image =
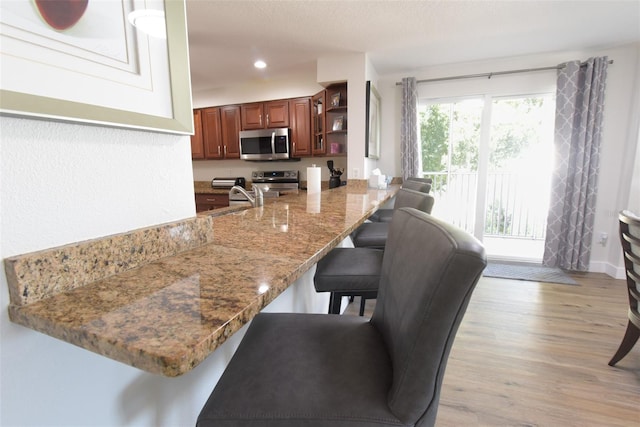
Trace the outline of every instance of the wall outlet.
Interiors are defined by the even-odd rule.
[[[358,179],[359,177],[359,170],[358,168],[354,168],[353,171],[353,179]]]
[[[599,236],[599,238],[598,243],[602,245],[602,246],[606,246],[608,239],[608,234],[605,232],[601,232]]]

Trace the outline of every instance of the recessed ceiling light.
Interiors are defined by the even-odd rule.
[[[163,39],[166,39],[166,29],[164,12],[159,10],[144,9],[140,10],[135,10],[128,14],[128,20],[132,25],[142,32],[150,36]]]
[[[254,63],[254,67],[260,69],[266,68],[267,65],[264,61],[260,60],[259,60]]]

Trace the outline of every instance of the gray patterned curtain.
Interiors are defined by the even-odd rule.
[[[555,162],[552,180],[551,198],[548,218],[543,265],[575,271],[588,271],[595,210],[599,164],[601,131],[608,57],[591,58],[582,64],[578,61],[567,62],[558,72],[556,103],[555,136]]]
[[[418,136],[417,115],[417,98],[416,79],[412,77],[402,79],[401,140],[401,162],[403,179],[419,176],[420,170],[420,156]]]

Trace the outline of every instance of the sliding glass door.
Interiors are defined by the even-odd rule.
[[[433,190],[436,201],[433,214],[455,224],[473,234],[485,243],[489,255],[495,258],[536,261],[542,258],[546,216],[548,205],[553,149],[554,98],[551,94],[501,97],[486,96],[469,98],[426,100],[421,103],[419,113],[423,176],[433,178]]]
[[[419,119],[423,176],[433,178],[432,191],[437,201],[434,207],[434,215],[441,217],[473,234],[477,203],[478,156],[480,151],[480,134],[484,101],[480,98],[467,99],[426,103],[419,107]]]

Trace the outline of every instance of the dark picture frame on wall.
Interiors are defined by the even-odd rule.
[[[380,95],[370,81],[366,81],[366,111],[365,144],[365,157],[373,159],[379,159],[380,155]]]

